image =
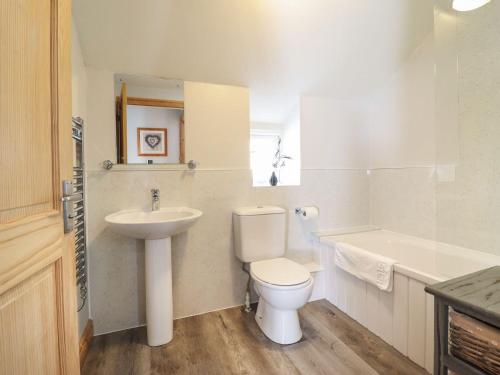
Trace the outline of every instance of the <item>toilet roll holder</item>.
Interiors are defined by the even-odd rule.
[[[316,218],[319,214],[319,210],[316,206],[312,206],[308,207],[309,206],[305,206],[303,207],[299,207],[295,208],[295,214],[301,217],[302,219],[307,220]]]
[[[295,214],[302,216],[306,216],[306,212],[302,207],[298,207],[296,208],[295,209]]]

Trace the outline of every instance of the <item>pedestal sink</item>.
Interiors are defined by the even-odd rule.
[[[172,272],[171,263],[171,237],[187,230],[202,215],[201,211],[186,207],[170,207],[152,211],[147,211],[139,209],[126,210],[111,214],[105,217],[105,221],[109,223],[113,231],[128,237],[145,240],[145,263],[146,309],[148,345],[153,346],[163,345],[171,341],[173,334]]]

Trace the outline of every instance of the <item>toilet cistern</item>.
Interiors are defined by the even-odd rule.
[[[152,188],[154,189],[151,189],[152,201],[152,211],[157,211],[159,210],[160,202],[160,190],[156,188]]]
[[[291,344],[299,341],[302,336],[297,310],[305,305],[311,296],[314,281],[308,269],[302,265],[288,259],[284,258],[286,251],[286,210],[279,207],[267,206],[237,208],[233,212],[234,247],[236,255],[242,262],[250,265],[249,273],[259,298],[255,319],[259,327],[270,340],[280,344]]]

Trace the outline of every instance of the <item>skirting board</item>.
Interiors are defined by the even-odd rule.
[[[93,322],[90,318],[87,322],[81,337],[80,340],[79,346],[80,364],[80,368],[82,368],[85,362],[86,357],[88,353],[93,336],[94,331],[93,326]]]

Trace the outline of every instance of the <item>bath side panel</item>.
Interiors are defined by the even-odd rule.
[[[398,273],[394,273],[394,287],[393,291],[394,295],[393,310],[393,346],[400,352],[405,355],[408,355],[408,325],[409,303],[408,285],[409,283],[408,277]]]

